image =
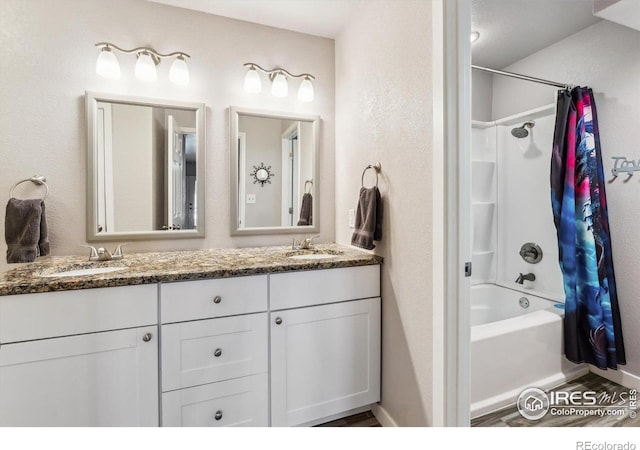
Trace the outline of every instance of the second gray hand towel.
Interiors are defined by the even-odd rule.
[[[377,187],[368,188],[362,187],[360,190],[355,220],[355,228],[351,240],[351,244],[358,247],[370,250],[376,247],[372,242],[382,240],[382,201],[380,193]]]

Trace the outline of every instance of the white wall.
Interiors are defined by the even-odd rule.
[[[52,192],[47,204],[52,255],[85,253],[77,245],[85,243],[86,137],[84,94],[86,90],[206,103],[207,161],[205,239],[135,242],[128,252],[285,244],[291,242],[288,236],[229,237],[229,105],[321,115],[320,168],[322,176],[321,241],[333,241],[334,235],[334,41],[140,0],[2,0],[0,19],[0,172],[0,192],[7,196],[12,183],[37,173],[46,175]],[[160,63],[157,83],[144,83],[133,76],[135,56],[118,54],[122,75],[119,80],[103,79],[94,72],[97,53],[94,43],[109,41],[126,48],[148,45],[161,52],[183,51],[192,55],[189,64],[191,82],[188,87],[179,87],[168,81],[169,61]],[[310,103],[299,102],[296,97],[298,81],[289,83],[292,95],[283,99],[272,97],[265,78],[263,92],[256,95],[246,94],[243,88],[244,63],[250,61],[268,67],[281,66],[294,73],[314,73],[315,101]],[[19,191],[18,195],[38,192],[29,185]],[[0,220],[0,235],[4,235],[4,220]],[[1,241],[0,254],[4,254],[7,246]],[[0,270],[7,269],[2,256]]]
[[[153,229],[153,207],[155,198],[153,194],[153,169],[152,108],[148,107],[120,104],[113,103],[111,107],[112,117],[112,140],[114,225],[115,231],[147,231]]]
[[[282,170],[282,148],[281,137],[282,121],[278,119],[265,118],[250,116],[240,116],[238,122],[238,131],[246,133],[246,140],[245,189],[246,195],[253,194],[257,198],[255,203],[245,205],[245,227],[256,227],[279,226],[281,222],[282,184],[283,175]],[[258,168],[262,162],[267,167],[271,166],[270,171],[275,174],[271,179],[271,184],[254,183],[255,179],[250,175],[254,170],[254,166]],[[239,200],[246,202],[246,198]]]
[[[613,165],[612,156],[625,156],[634,160],[640,159],[640,149],[637,143],[638,118],[640,113],[640,32],[604,20],[590,27],[509,66],[506,70],[578,85],[587,85],[593,88],[597,108],[605,174],[608,179]],[[640,330],[637,326],[640,321],[640,289],[638,285],[640,270],[640,241],[637,237],[637,227],[640,222],[640,174],[636,174],[629,182],[625,183],[620,179],[606,185],[614,260],[628,365],[624,369],[640,377]],[[493,117],[502,117],[555,101],[555,88],[514,80],[504,77],[495,77],[493,89]]]
[[[472,70],[472,112],[471,114],[472,120],[483,121],[491,121],[493,118],[492,114],[493,86],[493,75],[490,73],[484,72],[477,70]]]
[[[367,1],[356,9],[345,29],[336,40],[336,240],[349,245],[352,231],[348,226],[348,209],[356,207],[362,172],[366,165],[381,161],[380,185],[384,206],[383,238],[374,251],[385,258],[382,268],[382,406],[400,426],[424,426],[433,422],[430,416],[432,397],[432,263],[432,185],[430,177],[432,170],[432,67],[431,2],[419,0],[399,1]]]

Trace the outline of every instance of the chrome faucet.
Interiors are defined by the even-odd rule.
[[[101,247],[97,249],[95,247],[86,245],[81,245],[81,247],[89,248],[90,252],[89,261],[103,261],[118,260],[123,259],[122,247],[129,244],[125,243],[117,246],[113,254],[109,252],[106,248]]]
[[[532,273],[525,274],[521,273],[520,273],[515,282],[516,283],[523,285],[525,280],[528,281],[534,281],[536,280],[536,276]]]
[[[321,237],[319,235],[315,236],[314,236],[303,239],[297,242],[295,238],[293,238],[292,248],[293,250],[300,249],[311,249],[312,247],[312,240],[315,238]]]

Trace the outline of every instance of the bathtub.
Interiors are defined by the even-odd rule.
[[[470,396],[471,400],[471,418],[477,417],[515,403],[519,394],[527,387],[551,388],[588,373],[588,366],[572,364],[563,355],[562,311],[561,304],[543,297],[535,291],[519,291],[491,284],[472,286],[471,294]]]

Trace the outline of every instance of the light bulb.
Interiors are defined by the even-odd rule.
[[[274,78],[272,82],[271,92],[273,96],[280,97],[286,97],[288,94],[288,84],[286,78],[284,74],[280,72]]]
[[[251,66],[245,75],[244,86],[245,91],[249,93],[257,93],[261,92],[261,79],[259,74],[257,70],[252,66]]]
[[[170,81],[178,85],[185,86],[189,84],[189,70],[183,55],[179,55],[173,63],[170,69],[169,76]]]
[[[108,47],[103,47],[101,52],[99,54],[96,64],[96,72],[101,76],[108,78],[120,78],[120,69],[118,61],[115,55],[112,50]]]
[[[476,31],[472,31],[470,35],[470,42],[472,43],[476,42],[479,38],[480,37],[480,33]]]
[[[148,52],[144,51],[140,53],[139,52],[137,61],[135,65],[135,76],[139,79],[146,81],[157,81],[157,75],[156,66],[151,56]]]
[[[305,78],[302,82],[299,87],[298,94],[298,100],[305,102],[310,102],[314,100],[314,90],[313,85],[309,77],[305,77]]]

